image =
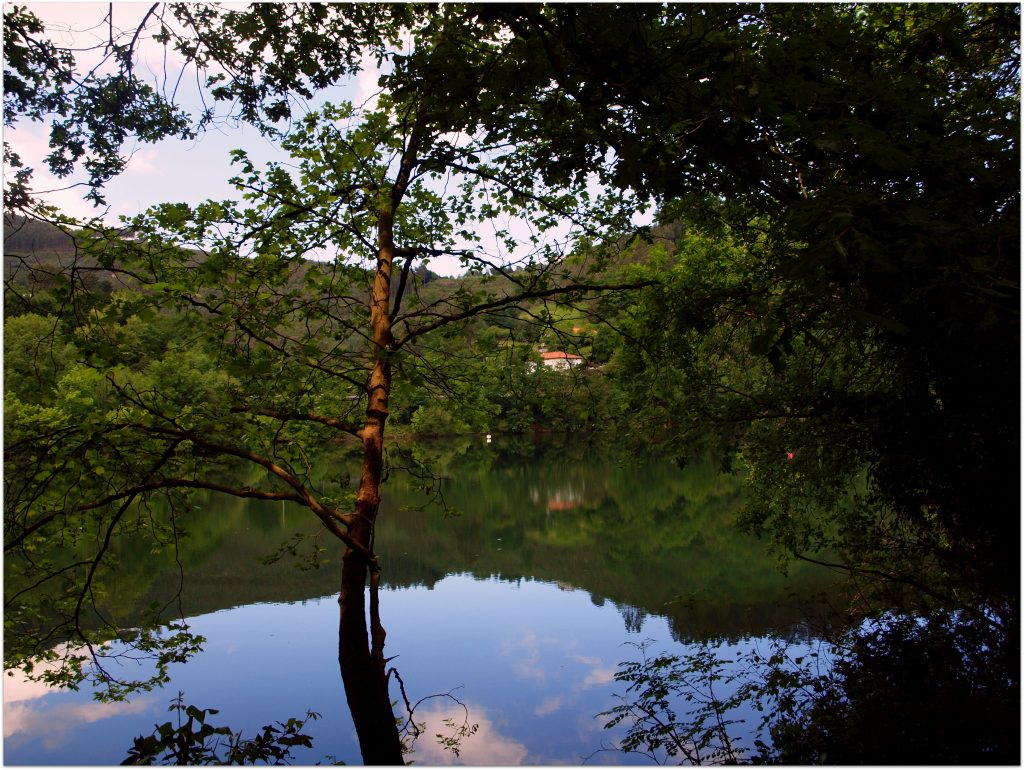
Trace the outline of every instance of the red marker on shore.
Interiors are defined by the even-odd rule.
[[[787,452],[787,458],[790,460],[794,459],[794,452],[790,451],[791,452]]]

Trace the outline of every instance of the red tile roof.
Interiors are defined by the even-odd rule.
[[[547,360],[559,359],[578,360],[583,360],[583,357],[578,355],[559,351],[552,351],[550,352],[546,352],[541,354],[542,359]]]

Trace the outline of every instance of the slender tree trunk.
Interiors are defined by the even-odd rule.
[[[364,559],[357,553],[350,551],[344,557],[340,598],[339,659],[347,700],[356,730],[364,765],[404,765],[402,746],[394,713],[392,709],[386,672],[386,662],[383,656],[383,628],[375,611],[373,613],[373,641],[372,649],[367,625],[366,602],[366,583],[369,569]],[[372,579],[371,606],[376,604],[377,579]]]
[[[384,654],[385,631],[380,621],[377,605],[378,598],[379,572],[376,564],[368,564],[364,555],[347,548],[343,560],[341,589],[340,593],[339,660],[348,703],[357,732],[364,764],[400,765],[404,763],[400,738],[390,699]],[[361,480],[356,502],[356,518],[349,534],[370,552],[373,547],[373,529],[380,497],[379,490],[382,469],[384,420],[387,416],[385,412],[379,415],[368,415],[364,433],[364,453]],[[382,370],[379,395],[370,399],[371,404],[386,409],[386,395],[390,385],[389,365],[380,360],[374,371]],[[370,580],[370,625],[368,629],[366,596],[368,576]]]
[[[378,606],[379,568],[357,552],[347,548],[344,558],[340,594],[339,661],[347,699],[355,724],[364,764],[404,765],[401,742],[389,695],[384,648],[385,630],[380,622]],[[390,202],[382,207],[378,223],[378,261],[371,304],[371,327],[375,360],[368,387],[368,403],[365,423],[362,430],[363,456],[360,483],[355,502],[355,522],[348,533],[369,553],[373,550],[374,527],[380,500],[380,487],[383,464],[383,444],[391,383],[390,353],[393,344],[389,302],[394,249],[393,234],[393,208]],[[370,629],[367,624],[366,589],[370,577]]]

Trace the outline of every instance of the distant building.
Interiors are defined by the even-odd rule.
[[[565,370],[578,366],[584,365],[586,362],[584,358],[578,355],[559,351],[550,351],[541,353],[542,362],[547,367],[552,369]]]

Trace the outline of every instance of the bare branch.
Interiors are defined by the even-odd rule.
[[[336,420],[332,418],[309,412],[291,412],[280,410],[241,406],[231,407],[231,413],[247,413],[274,418],[283,421],[295,420],[316,422],[360,438],[362,429],[353,425]]]
[[[193,488],[219,492],[236,497],[258,499],[274,501],[288,501],[305,504],[304,499],[295,493],[285,492],[275,492],[253,489],[248,487],[238,488],[217,483],[194,479],[174,478],[166,478],[132,487],[89,503],[78,506],[76,510],[83,511],[99,508],[126,497],[133,497],[144,492],[167,488]]]
[[[531,290],[481,303],[457,313],[440,317],[433,321],[417,328],[412,328],[400,339],[393,346],[398,349],[412,340],[438,328],[493,310],[533,299],[539,299],[580,292],[604,292],[633,290],[653,285],[655,281],[647,280],[628,284],[593,284],[573,283],[542,290]],[[420,312],[405,317],[407,318],[425,314]]]

